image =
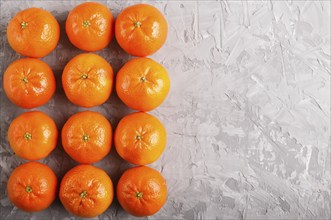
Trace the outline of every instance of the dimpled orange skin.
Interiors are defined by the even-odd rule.
[[[133,109],[146,112],[146,111],[150,111],[161,105],[167,96],[170,89],[170,80],[166,69],[160,64],[156,62],[149,58],[136,58],[127,62],[120,70],[117,74],[116,79],[116,90],[119,97],[127,106]]]
[[[167,198],[167,188],[165,180],[161,174],[157,171],[153,169],[146,166],[140,166],[129,169],[123,173],[117,185],[117,198],[120,204],[124,210],[132,215],[139,217],[149,216],[154,214],[160,210],[166,202]]]
[[[60,187],[59,196],[60,200],[67,211],[77,216],[82,217],[87,217],[89,218],[97,216],[103,213],[111,204],[113,200],[113,185],[111,180],[107,173],[101,169],[90,165],[78,165],[67,172],[64,176],[61,182]]]
[[[168,28],[166,20],[159,10],[151,5],[143,4],[138,4],[126,8],[117,16],[116,20],[115,29],[115,33],[116,39],[119,44],[123,50],[132,55],[142,57],[148,56],[154,53],[161,48],[166,40],[167,36]]]
[[[86,54],[80,54],[71,59],[67,64],[64,69],[62,76],[62,84],[66,95],[69,100],[73,103],[79,106],[84,107],[92,107],[100,105],[104,103],[109,97],[111,93],[113,84],[113,72],[112,68],[108,62],[104,59],[98,55],[85,53]]]
[[[54,75],[51,68],[44,62],[40,60],[32,58],[25,58],[14,61],[10,64],[6,70],[4,74],[3,83],[4,90],[7,96],[11,102],[20,107],[25,108],[34,108],[42,105],[46,103],[50,100],[54,93],[56,88],[56,84]]]
[[[114,139],[114,143],[117,151],[120,156],[125,160],[131,163],[138,165],[144,165],[149,164],[157,160],[161,155],[165,148],[166,144],[166,130],[160,121],[155,117],[149,114],[141,112],[136,112],[138,113],[133,113],[122,118],[117,127],[115,131]]]
[[[24,56],[36,58],[40,58],[45,56],[55,49],[59,40],[60,34],[60,27],[57,21],[53,15],[49,12],[45,10],[38,8],[29,8],[24,10],[17,13],[9,23],[7,29],[7,38],[10,45],[16,52]]]
[[[46,157],[55,149],[57,142],[58,135],[58,131],[55,122],[49,116],[42,112],[38,111],[34,111],[30,112],[26,112],[20,115],[12,121],[9,127],[8,132],[8,141],[16,155],[24,159],[29,160],[38,160]]]
[[[78,48],[82,50],[93,52],[105,48],[109,44],[113,37],[114,33],[114,19],[111,13],[107,7],[99,3],[93,2],[87,2],[79,5],[74,8],[70,12],[66,21],[66,32],[71,43]]]
[[[92,163],[96,162],[100,160],[104,157],[110,152],[112,141],[112,129],[111,125],[107,119],[101,114],[96,112],[88,111],[84,111],[75,114],[71,116],[65,124],[62,129],[62,144],[65,151],[75,160],[80,163]]]
[[[58,183],[57,178],[53,171],[46,165],[36,162],[29,162],[19,166],[13,171],[8,180],[7,186],[7,190],[8,196],[11,202],[20,209],[29,212],[35,212],[43,210],[49,207],[55,199],[57,195],[57,187]]]

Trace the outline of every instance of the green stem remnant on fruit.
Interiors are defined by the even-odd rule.
[[[146,81],[146,77],[144,76],[143,75],[140,79],[141,82],[145,82]]]
[[[85,191],[84,191],[80,193],[80,197],[83,198],[85,198],[87,196],[87,192]]]
[[[83,139],[84,142],[87,142],[89,139],[89,135],[85,134],[84,134],[82,139]]]
[[[21,23],[21,28],[24,29],[28,26],[28,23],[24,21],[22,22]]]
[[[89,76],[85,73],[83,74],[82,74],[81,78],[83,79],[87,79],[88,77]]]
[[[142,138],[142,134],[141,136],[140,134],[136,136],[136,140],[140,141],[141,139],[142,141],[143,136]]]
[[[90,26],[90,22],[88,20],[84,20],[83,23],[83,27],[87,28],[88,27]]]
[[[27,193],[31,193],[32,192],[32,188],[30,186],[26,186],[25,190]]]
[[[139,21],[137,21],[133,23],[136,28],[139,28],[140,27],[142,23]]]
[[[140,199],[141,198],[143,197],[143,193],[141,192],[137,192],[136,191],[135,196]]]
[[[31,140],[32,138],[32,137],[31,133],[28,133],[28,132],[24,134],[24,138],[27,140]]]
[[[23,82],[26,83],[28,82],[28,79],[24,76],[22,79]]]

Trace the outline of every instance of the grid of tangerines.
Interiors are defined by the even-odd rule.
[[[7,185],[8,197],[15,206],[27,212],[41,211],[49,207],[58,194],[61,202],[68,212],[81,217],[92,217],[100,215],[111,205],[114,195],[113,184],[106,172],[90,164],[99,161],[110,152],[113,138],[117,153],[125,160],[137,166],[124,172],[118,183],[116,193],[119,202],[125,211],[136,216],[145,216],[152,215],[159,211],[165,203],[167,195],[167,187],[164,179],[159,172],[146,166],[159,158],[166,146],[166,131],[159,119],[145,112],[155,109],[162,103],[169,92],[170,82],[166,69],[160,64],[146,56],[151,55],[161,48],[167,38],[167,23],[160,11],[151,5],[143,4],[134,5],[124,9],[115,20],[109,9],[104,4],[88,2],[75,6],[68,15],[65,28],[67,36],[72,44],[83,51],[94,52],[107,47],[114,35],[121,48],[130,54],[137,57],[126,63],[118,72],[115,80],[111,65],[102,57],[93,53],[82,53],[72,58],[65,66],[62,76],[62,84],[67,98],[76,105],[88,108],[103,104],[110,96],[115,81],[117,95],[127,106],[138,111],[122,118],[113,134],[110,122],[101,113],[89,111],[79,112],[71,116],[64,125],[61,131],[62,146],[68,155],[81,164],[68,171],[62,179],[58,191],[58,180],[54,173],[47,165],[34,161],[47,157],[57,144],[58,130],[52,118],[40,111],[25,112],[12,121],[8,130],[8,142],[17,156],[31,161],[17,167],[10,176]],[[55,92],[56,84],[52,69],[44,62],[38,59],[45,56],[56,48],[60,35],[60,27],[54,16],[49,12],[40,8],[28,8],[17,13],[10,21],[7,28],[7,39],[13,50],[26,57],[15,61],[9,65],[4,74],[3,86],[8,99],[17,106],[28,109],[40,106],[48,102]]]

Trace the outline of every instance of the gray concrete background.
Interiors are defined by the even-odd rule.
[[[161,63],[168,69],[171,80],[171,91],[164,104],[151,113],[164,123],[168,131],[167,147],[161,158],[150,166],[162,172],[167,181],[169,193],[167,202],[163,209],[149,219],[330,219],[330,35],[330,1],[185,1],[143,1],[158,7],[165,15],[169,25],[169,34],[165,46],[151,57]],[[0,199],[1,219],[74,219],[64,209],[58,199],[48,210],[31,214],[20,211],[9,202],[6,192],[7,179],[13,169],[25,161],[14,156],[5,137],[10,121],[24,111],[9,102],[2,89],[2,75],[9,64],[20,57],[8,45],[5,34],[7,23],[18,11],[30,7],[41,7],[50,11],[55,15],[61,26],[61,38],[57,49],[43,59],[53,68],[57,81],[56,94],[48,104],[38,108],[52,116],[60,129],[69,116],[84,109],[73,105],[66,99],[61,84],[61,74],[64,66],[72,57],[82,52],[70,45],[64,31],[64,25],[67,14],[79,1],[1,1],[0,28],[1,116],[0,158],[1,176]],[[119,100],[114,92],[110,99],[103,105],[92,109],[105,115],[115,128],[119,120],[131,111]],[[65,154],[60,143],[49,157],[40,161],[50,165],[60,179],[76,163]],[[95,164],[105,170],[116,183],[121,174],[130,166],[119,157],[114,150],[103,160]],[[114,39],[109,47],[97,53],[110,62],[116,72],[131,57],[121,50]],[[131,218],[119,206],[116,199],[109,209],[98,218],[103,219]],[[103,1],[115,16],[125,7],[142,1]]]

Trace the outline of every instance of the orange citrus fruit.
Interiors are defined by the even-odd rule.
[[[166,145],[166,130],[160,121],[155,117],[149,114],[141,112],[136,112],[138,113],[133,113],[122,118],[117,127],[115,131],[114,139],[114,143],[117,151],[120,156],[127,161],[134,164],[139,165],[144,165],[149,164],[157,160],[160,156],[164,150]]]
[[[20,115],[12,121],[9,127],[8,132],[8,139],[9,143],[16,155],[24,159],[29,160],[38,160],[47,157],[55,148],[57,143],[58,131],[55,122],[46,114],[42,112],[38,111],[34,111],[30,112],[26,112]]]
[[[78,165],[67,172],[64,176],[61,182],[60,187],[59,196],[60,200],[67,211],[71,213],[80,217],[91,218],[99,215],[103,213],[111,205],[113,198],[113,185],[111,180],[107,173],[101,169],[90,165]]]
[[[81,163],[92,163],[96,162],[100,160],[104,157],[110,152],[112,141],[112,129],[111,125],[107,119],[101,114],[96,112],[89,111],[85,111],[74,114],[70,117],[65,124],[62,129],[62,144],[65,151],[75,160]]]
[[[60,27],[57,21],[53,15],[49,12],[40,8],[28,8],[17,13],[12,19],[9,23],[7,29],[7,38],[10,45],[16,52],[24,56],[36,58],[40,58],[47,55],[56,48],[60,35]]]
[[[87,2],[79,5],[72,9],[69,14],[66,21],[66,32],[70,41],[73,45],[82,50],[89,51],[96,51],[105,48],[110,42],[113,37],[114,33],[114,19],[111,13],[107,7],[99,3],[95,2]]]
[[[166,40],[167,36],[168,28],[166,20],[160,11],[156,8],[150,5],[144,4],[137,4],[126,8],[119,14],[116,20],[115,29],[115,33],[116,39],[119,44],[123,50],[132,55],[142,57],[148,56],[154,53],[162,47]]]
[[[66,95],[69,100],[73,103],[79,106],[86,107],[92,107],[100,105],[104,103],[110,96],[112,90],[113,82],[113,72],[112,68],[108,62],[104,59],[98,55],[85,53],[86,54],[80,54],[71,59],[64,68],[62,76],[62,84]]]
[[[57,190],[57,178],[53,171],[46,165],[36,162],[29,162],[19,166],[13,171],[8,180],[7,187],[8,196],[10,200],[14,205],[23,210],[29,212],[34,212],[43,210],[49,207],[56,198]]]
[[[25,58],[14,61],[10,64],[6,70],[4,74],[3,83],[3,87],[6,94],[10,101],[16,105],[23,108],[34,108],[43,105],[49,101],[53,95],[55,91],[56,87],[56,83],[54,75],[52,69],[44,62],[40,60],[32,58]]]
[[[127,62],[120,70],[117,74],[116,79],[116,91],[120,99],[129,107],[136,110],[143,111],[150,111],[161,105],[167,96],[170,89],[170,80],[166,69],[160,64],[156,62],[149,58],[136,58]]]
[[[129,169],[123,173],[117,185],[117,198],[120,204],[124,210],[132,215],[139,217],[149,216],[154,214],[160,210],[166,202],[167,198],[167,188],[165,180],[161,174],[157,171],[151,168],[144,166],[140,166]]]

